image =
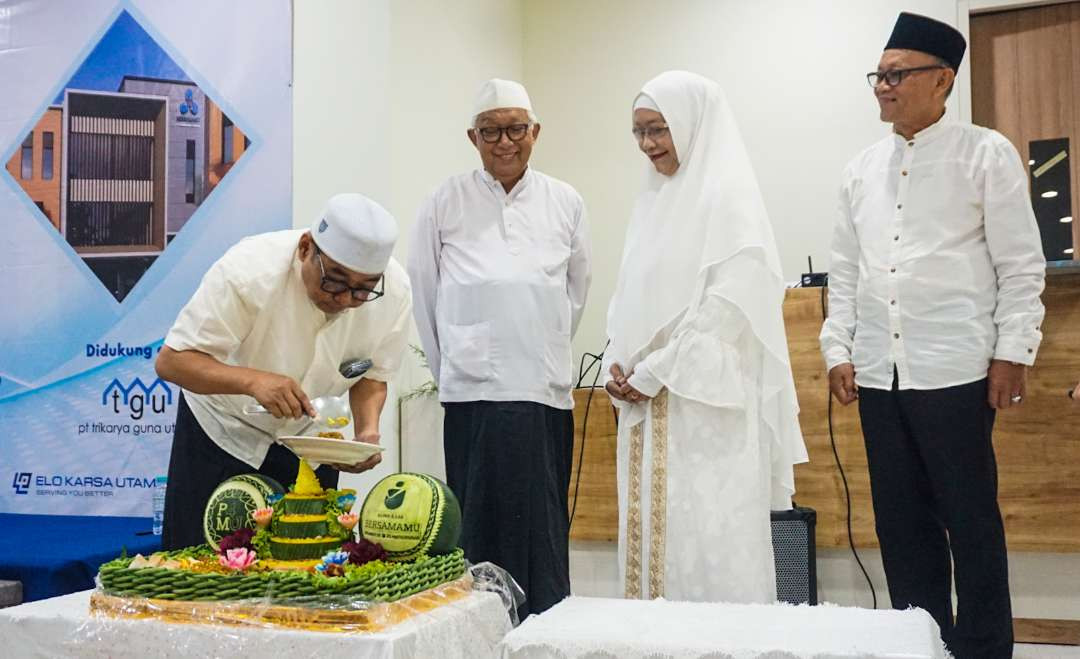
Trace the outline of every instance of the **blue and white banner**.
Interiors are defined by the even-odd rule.
[[[84,515],[150,515],[154,476],[166,473],[179,390],[155,376],[153,362],[166,332],[210,265],[241,237],[292,226],[291,6],[288,0],[7,0],[0,12],[0,158],[6,164],[0,171],[0,512]]]

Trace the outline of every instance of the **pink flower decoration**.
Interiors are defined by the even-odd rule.
[[[356,525],[359,518],[356,513],[345,513],[338,516],[337,520],[347,531],[351,531]]]
[[[219,563],[224,566],[234,570],[243,571],[252,565],[256,560],[256,552],[244,548],[228,549],[225,555],[219,556]]]
[[[256,510],[252,514],[252,516],[257,525],[261,529],[266,528],[271,522],[273,512],[273,508],[261,508]]]

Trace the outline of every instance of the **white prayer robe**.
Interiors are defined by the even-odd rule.
[[[680,161],[678,172],[666,177],[649,165],[632,214],[618,282],[607,317],[610,344],[605,352],[604,371],[618,363],[634,388],[655,398],[642,404],[619,402],[618,481],[620,504],[620,574],[626,597],[739,602],[772,602],[776,595],[769,509],[789,509],[794,488],[793,464],[807,460],[798,421],[798,411],[782,318],[784,287],[772,229],[733,115],[716,83],[686,72],[668,72],[649,82],[642,91],[661,110]]]
[[[773,458],[771,431],[761,423],[763,351],[738,308],[720,296],[716,286],[707,287],[695,313],[678,324],[675,330],[656,338],[655,349],[636,367],[630,383],[647,395],[663,395],[644,405],[644,421],[631,427],[632,413],[624,403],[617,443],[617,477],[619,496],[619,561],[621,581],[631,596],[674,600],[767,603],[776,600],[775,572],[769,520],[770,509],[790,509],[790,496],[770,480]],[[680,390],[713,392],[707,401],[681,395],[663,387],[675,377],[682,377]],[[700,383],[684,382],[688,378],[701,379]]]

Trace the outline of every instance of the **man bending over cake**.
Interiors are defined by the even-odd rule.
[[[397,369],[406,345],[412,293],[404,270],[391,256],[398,232],[395,220],[385,209],[358,193],[334,195],[310,229],[273,232],[246,238],[227,251],[210,269],[168,333],[156,362],[157,375],[182,387],[169,467],[162,544],[166,551],[203,543],[202,511],[214,488],[228,477],[255,471],[288,484],[297,474],[298,458],[274,440],[278,436],[315,434],[310,419],[316,414],[310,398],[348,393],[357,442],[379,443],[378,421],[387,396],[387,381]],[[378,455],[358,464],[321,465],[316,472],[324,487],[337,487],[339,470],[356,473],[373,468],[380,460]],[[342,373],[342,364],[367,357],[374,363],[363,378]],[[244,408],[258,402],[270,414],[245,414]]]

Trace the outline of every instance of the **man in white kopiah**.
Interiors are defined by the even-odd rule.
[[[945,104],[967,45],[962,35],[949,25],[921,16],[902,13],[869,81],[879,102],[881,120],[892,124],[893,133],[856,156],[844,171],[829,277],[829,316],[819,336],[833,395],[844,406],[858,399],[868,460],[877,533],[893,607],[921,607],[933,616],[956,657],[1010,657],[1013,644],[1005,537],[997,499],[997,477],[991,435],[996,412],[1023,402],[1026,372],[1040,345],[1045,259],[1029,196],[1027,175],[1016,149],[999,132],[945,119]],[[951,589],[953,567],[959,605],[954,622]]]
[[[523,614],[545,610],[569,594],[567,497],[573,440],[571,338],[579,323],[591,277],[585,208],[581,197],[570,185],[529,168],[528,160],[541,129],[524,86],[496,78],[481,85],[466,135],[481,157],[482,168],[447,179],[422,205],[416,224],[407,268],[413,285],[415,322],[445,410],[444,439],[448,483],[463,505],[462,546],[471,562],[491,561],[508,570],[526,592]]]
[[[311,397],[349,395],[356,441],[379,443],[379,417],[387,395],[386,383],[397,370],[406,345],[412,298],[405,270],[390,257],[398,234],[395,220],[386,210],[358,193],[333,196],[309,230],[280,231],[248,237],[229,249],[208,271],[166,337],[156,362],[157,375],[182,387],[170,462],[163,532],[163,548],[172,549],[203,543],[203,510],[214,488],[226,478],[256,470],[286,485],[296,479],[298,458],[274,440],[279,436],[313,434]],[[359,472],[377,465],[378,455],[357,465],[320,465],[316,472],[325,487],[337,487],[338,470]],[[373,365],[362,379],[341,373],[342,363],[371,358]],[[244,415],[244,407],[258,401],[270,414]]]
[[[625,596],[634,598],[767,603],[777,599],[769,509],[789,509],[794,491],[793,464],[807,461],[781,311],[785,290],[773,233],[755,176],[730,108],[717,83],[692,73],[671,70],[646,83],[633,106],[633,129],[639,148],[650,161],[633,208],[616,289],[608,310],[607,390],[620,410],[617,457],[619,500],[619,567]]]

